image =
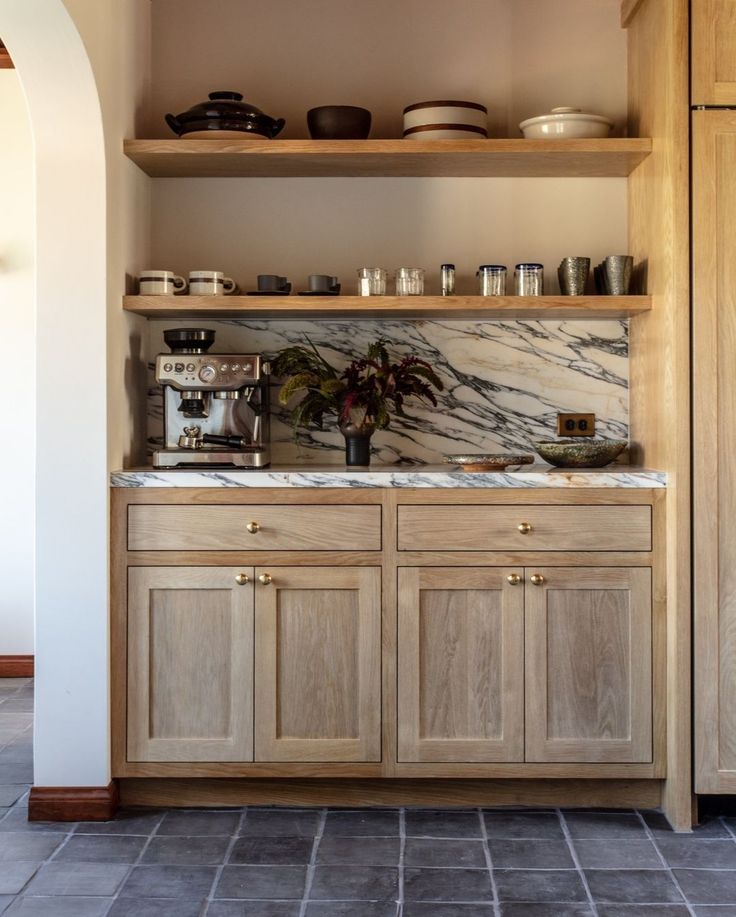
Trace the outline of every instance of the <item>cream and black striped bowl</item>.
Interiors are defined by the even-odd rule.
[[[441,100],[415,103],[404,108],[404,128],[403,135],[405,139],[427,140],[458,139],[487,139],[487,108],[480,103],[465,101]]]

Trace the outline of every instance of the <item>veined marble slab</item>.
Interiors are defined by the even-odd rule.
[[[622,465],[599,470],[559,469],[544,465],[532,465],[519,472],[473,472],[451,471],[445,466],[398,467],[377,465],[364,470],[333,466],[273,466],[268,469],[255,471],[229,470],[169,470],[142,468],[111,473],[111,486],[135,488],[193,487],[272,488],[278,487],[325,488],[616,488],[666,488],[667,475],[663,472]]]

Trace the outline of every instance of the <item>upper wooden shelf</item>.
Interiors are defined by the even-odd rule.
[[[644,138],[621,138],[582,140],[543,140],[503,139],[447,141],[381,140],[354,141],[173,139],[125,140],[124,153],[151,177],[407,177],[416,176],[459,177],[626,177],[652,152],[652,140]]]
[[[597,296],[573,297],[559,296],[525,297],[514,296],[498,297],[465,296],[379,297],[344,296],[330,297],[304,297],[296,295],[281,297],[235,296],[135,296],[124,296],[124,310],[151,318],[174,319],[208,319],[227,318],[283,320],[347,319],[452,320],[551,320],[624,319],[651,309],[651,296]]]

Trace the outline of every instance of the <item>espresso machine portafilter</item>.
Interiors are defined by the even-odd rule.
[[[154,452],[154,467],[199,466],[233,466],[243,468],[260,468],[269,465],[269,364],[259,354],[210,354],[209,350],[214,342],[215,332],[208,329],[185,328],[165,330],[164,339],[172,353],[157,355],[155,377],[164,390],[164,424],[165,448]]]

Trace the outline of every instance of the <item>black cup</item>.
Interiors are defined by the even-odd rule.
[[[335,140],[366,139],[369,135],[371,127],[371,112],[363,108],[352,106],[330,105],[314,108],[308,111],[307,118],[309,132],[312,139],[330,139]]]
[[[286,294],[290,293],[291,289],[291,285],[286,277],[282,277],[278,275],[266,274],[257,275],[257,284],[259,292],[278,292]]]
[[[341,287],[337,277],[326,275],[309,275],[308,280],[309,291],[317,293],[339,293]]]

